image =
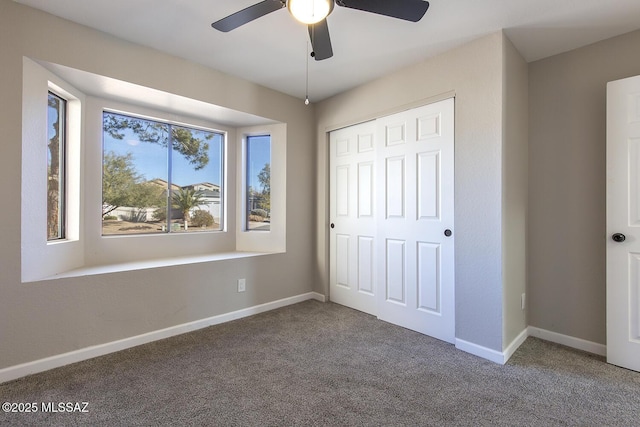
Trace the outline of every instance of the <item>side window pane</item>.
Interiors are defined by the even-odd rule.
[[[58,96],[53,93],[49,92],[48,97],[47,124],[48,139],[47,162],[47,240],[65,239],[64,227],[65,221],[65,211],[64,207],[65,193],[65,172],[66,118],[66,100]]]
[[[159,233],[166,232],[168,176],[167,163],[169,125],[109,112],[104,112],[103,117],[103,183],[102,196],[102,235],[109,235],[143,233]]]
[[[221,214],[223,141],[223,135],[214,132],[172,125],[172,143],[173,149],[171,154],[172,196],[171,231],[201,231],[220,230],[222,222]]]
[[[260,136],[248,136],[246,142],[246,155],[247,161],[246,168],[247,178],[246,199],[247,219],[246,230],[253,230],[270,231],[270,210],[271,191],[270,193],[271,181],[270,177],[271,149],[271,139],[269,135],[262,135]]]

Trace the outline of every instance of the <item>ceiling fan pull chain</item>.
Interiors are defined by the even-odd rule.
[[[308,89],[309,75],[309,43],[307,40],[306,45],[306,52],[305,56],[306,64],[306,80],[305,99],[305,105],[309,105]]]

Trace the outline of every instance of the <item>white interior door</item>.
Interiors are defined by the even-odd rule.
[[[454,100],[449,99],[440,102],[386,117],[377,121],[379,140],[377,157],[381,194],[378,200],[379,217],[377,237],[380,243],[378,247],[380,288],[378,295],[378,318],[453,343],[455,338],[453,207],[454,169]]]
[[[451,342],[455,340],[454,261],[453,211],[454,203],[454,100],[450,99],[330,133],[330,217],[332,229],[330,233],[330,300],[375,315],[384,320]]]
[[[375,246],[376,238],[375,195],[375,122],[368,122],[335,131],[330,133],[330,162],[331,166],[330,181],[330,216],[332,229],[330,233],[330,299],[335,302],[376,316],[375,279]]]
[[[607,91],[607,287],[607,362],[640,372],[640,76],[608,83]]]

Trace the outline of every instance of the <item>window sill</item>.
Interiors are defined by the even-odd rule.
[[[37,281],[43,281],[67,278],[97,275],[116,273],[123,272],[174,266],[230,260],[275,254],[281,252],[224,252],[204,255],[157,259],[105,265],[83,267],[64,272],[40,279]]]

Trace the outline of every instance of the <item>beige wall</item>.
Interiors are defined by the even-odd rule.
[[[527,323],[539,328],[605,344],[605,82],[640,74],[640,31],[529,64],[527,69],[509,41],[497,33],[334,97],[309,108],[301,108],[299,100],[195,64],[100,33],[5,0],[0,0],[0,90],[3,96],[0,118],[1,137],[0,179],[0,200],[20,200],[22,56],[32,57],[147,86],[288,123],[287,181],[287,254],[25,284],[20,284],[20,203],[5,204],[5,214],[0,222],[0,368],[196,320],[313,290],[328,294],[328,192],[326,131],[456,94],[456,336],[461,339],[501,352]],[[527,313],[518,309],[523,287],[523,256],[526,260]],[[235,279],[246,276],[250,290],[244,294],[235,293]],[[528,153],[522,133],[527,126],[522,99],[528,97]],[[522,178],[528,156],[528,195]],[[522,85],[528,78],[528,92]]]
[[[303,108],[299,100],[222,73],[133,44],[20,5],[9,0],[0,0],[0,91],[3,95],[0,118],[2,154],[0,158],[0,197],[4,204],[0,232],[0,369],[89,346],[113,341],[312,291],[313,284],[315,204],[314,160],[315,144],[313,108]],[[287,254],[205,263],[29,283],[20,283],[20,236],[21,158],[22,70],[23,56],[60,64],[281,121],[287,123]],[[248,290],[242,294],[236,293],[236,279],[246,277]]]
[[[528,269],[529,323],[536,327],[602,344],[606,343],[606,255],[605,250],[606,198],[605,154],[606,142],[606,82],[640,74],[640,31],[631,33],[529,64],[529,222]]]
[[[503,348],[503,226],[502,222],[503,184],[503,74],[504,40],[501,33],[496,33],[321,102],[317,107],[318,135],[318,267],[320,280],[316,288],[319,292],[328,293],[328,201],[327,131],[440,99],[455,94],[455,218],[456,338],[487,348],[501,352]],[[517,96],[521,96],[523,84],[519,79],[514,86],[518,88]],[[516,66],[507,66],[522,71],[522,64],[516,59]],[[517,320],[517,328],[522,325],[522,315]],[[523,286],[519,277],[516,292]],[[509,57],[517,57],[509,47]],[[509,132],[520,138],[519,132]]]

